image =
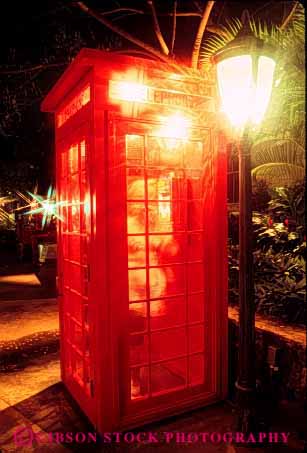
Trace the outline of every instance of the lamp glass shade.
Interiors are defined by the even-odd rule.
[[[270,99],[272,90],[274,73],[275,67],[275,61],[271,58],[264,56],[260,56],[258,60],[257,82],[256,86],[254,104],[252,115],[252,122],[255,124],[260,124],[266,112]]]
[[[249,121],[255,124],[259,124],[262,120],[267,108],[271,95],[275,65],[274,59],[264,56],[257,57],[257,67],[255,75],[253,72],[253,57],[250,55],[242,55],[240,56],[230,57],[221,61],[217,65],[217,72],[219,92],[221,99],[222,109],[234,127],[241,128],[245,123]]]

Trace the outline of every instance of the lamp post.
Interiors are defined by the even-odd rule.
[[[255,365],[255,321],[253,267],[252,232],[252,213],[251,152],[250,129],[259,125],[266,111],[271,95],[275,65],[271,49],[261,40],[251,34],[248,11],[245,10],[242,15],[243,26],[237,37],[213,56],[217,67],[217,77],[222,109],[228,118],[238,134],[239,140],[239,309],[239,352],[238,375],[236,383],[238,412],[238,429],[243,432],[252,432],[255,428],[255,392],[256,388]]]

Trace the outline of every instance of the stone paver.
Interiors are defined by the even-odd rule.
[[[51,298],[49,299],[17,300],[1,301],[0,308],[0,341],[10,341],[33,333],[58,329],[59,325],[58,305],[55,298]]]
[[[4,404],[14,405],[38,393],[47,388],[51,385],[60,381],[60,373],[59,356],[58,352],[53,354],[48,354],[48,357],[42,357],[32,361],[25,369],[7,373],[0,373],[0,401],[2,400]]]

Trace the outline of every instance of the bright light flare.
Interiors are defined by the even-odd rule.
[[[168,117],[161,119],[163,120],[163,124],[157,133],[157,136],[166,138],[171,139],[177,139],[186,140],[190,137],[191,124],[191,120],[183,115],[182,113],[176,111],[176,113]]]
[[[142,84],[124,81],[110,80],[109,85],[109,98],[117,100],[135,102],[147,102],[148,98],[148,87]]]
[[[59,207],[68,203],[64,202],[56,202],[55,188],[54,190],[51,185],[48,189],[47,196],[48,197],[44,198],[42,196],[28,192],[32,199],[29,204],[30,210],[23,214],[31,216],[34,214],[43,214],[42,223],[42,228],[44,228],[46,224],[48,225],[52,219],[54,217],[58,219],[63,220],[58,211]]]
[[[262,120],[266,111],[271,95],[275,65],[274,60],[264,56],[260,56],[258,60],[257,80],[255,82],[253,78],[252,57],[248,55],[227,58],[217,64],[218,85],[222,103],[222,111],[226,114],[230,121],[234,126],[239,128],[243,127],[246,122],[250,121],[254,124],[259,124]]]

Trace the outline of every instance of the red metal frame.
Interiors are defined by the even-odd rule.
[[[57,198],[64,203],[61,209],[64,221],[58,223],[58,267],[61,337],[61,364],[64,383],[98,430],[126,429],[216,401],[225,397],[227,390],[227,265],[226,154],[223,138],[216,129],[215,114],[209,111],[210,92],[198,97],[197,81],[171,74],[151,61],[83,49],[49,94],[42,105],[42,110],[56,112]],[[109,98],[109,80],[117,80],[120,74],[129,74],[149,86],[150,102],[115,101]],[[189,139],[161,138],[157,132],[165,122],[165,116],[178,111],[178,102],[193,120]],[[196,112],[200,102],[204,102],[201,125]]]

